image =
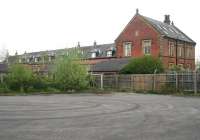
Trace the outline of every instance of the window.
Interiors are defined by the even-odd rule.
[[[178,52],[178,57],[182,57],[180,58],[184,57],[184,49],[183,44],[178,44],[178,50],[177,54]]]
[[[125,42],[123,46],[124,57],[125,56],[131,56],[132,45],[133,44],[129,42]]]
[[[95,58],[96,56],[96,52],[92,52],[91,54],[91,58]]]
[[[142,45],[144,53],[145,54],[151,54],[151,40],[144,40],[142,41]]]
[[[110,50],[106,52],[107,54],[106,53],[107,57],[112,57],[112,55],[113,51],[111,50]]]
[[[169,63],[169,69],[175,68],[174,67],[174,63]]]
[[[19,63],[22,63],[22,59],[20,57],[19,59]]]
[[[37,63],[39,59],[37,58],[39,57],[35,57],[35,62]]]
[[[178,67],[182,69],[184,68],[183,65],[184,64],[178,64]]]
[[[186,50],[186,58],[192,58],[193,56],[193,50],[191,46],[189,47],[187,47]]]
[[[48,57],[48,58],[49,63],[50,62],[52,61],[51,56]]]
[[[189,71],[191,68],[191,64],[187,64],[186,66]]]
[[[175,56],[175,47],[174,42],[169,42],[169,56]]]

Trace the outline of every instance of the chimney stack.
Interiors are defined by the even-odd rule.
[[[137,7],[136,12],[137,16],[139,13],[139,9]]]
[[[15,56],[19,55],[18,54],[17,50],[15,53]]]
[[[97,44],[96,40],[95,42],[94,40],[94,48],[96,48]]]
[[[171,22],[170,19],[170,15],[165,15],[164,23],[168,24],[169,26]]]
[[[80,45],[80,42],[78,42],[77,46],[79,49]]]

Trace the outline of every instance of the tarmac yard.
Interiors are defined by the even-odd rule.
[[[64,95],[36,96],[0,96],[0,140],[200,140],[200,98],[178,97],[157,95],[133,94],[112,94],[102,95],[86,94]]]

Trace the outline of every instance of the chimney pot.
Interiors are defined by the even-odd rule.
[[[15,56],[19,55],[18,54],[17,50],[15,53]]]
[[[97,46],[97,42],[95,40],[94,42],[94,47],[96,47]]]
[[[171,22],[170,19],[170,15],[165,15],[164,23],[168,24],[169,26]]]
[[[77,47],[80,47],[80,42],[78,42]]]
[[[136,14],[139,14],[139,9],[137,7],[136,12]]]

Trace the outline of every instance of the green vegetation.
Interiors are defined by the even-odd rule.
[[[80,64],[80,57],[81,57],[79,53],[78,52],[77,54],[75,50],[71,50],[73,51],[69,53],[58,59],[56,63],[54,72],[55,78],[55,82],[58,88],[63,91],[74,90],[78,90],[85,89],[87,88],[89,84],[89,80],[87,70],[85,66]]]
[[[196,64],[196,68],[199,72],[200,70],[200,62],[198,60]]]
[[[136,58],[132,59],[120,72],[122,74],[153,74],[156,70],[156,73],[162,73],[164,70],[161,60],[158,58],[154,58],[151,56],[143,56],[145,57]]]
[[[27,92],[29,87],[30,87],[33,76],[33,74],[30,68],[24,66],[19,64],[15,64],[10,67],[9,73],[6,79],[6,82],[9,88],[9,89],[22,92]]]
[[[80,58],[81,56],[79,52],[78,54],[76,49],[71,51],[69,56],[69,53],[64,55],[56,60],[54,69],[48,75],[42,75],[38,73],[33,72],[29,67],[22,64],[14,64],[9,67],[9,72],[4,78],[4,82],[0,84],[0,93],[7,93],[11,92],[18,93],[42,92],[53,92],[70,91],[74,91],[86,89],[89,85],[89,81],[90,79],[85,66],[80,64]]]

